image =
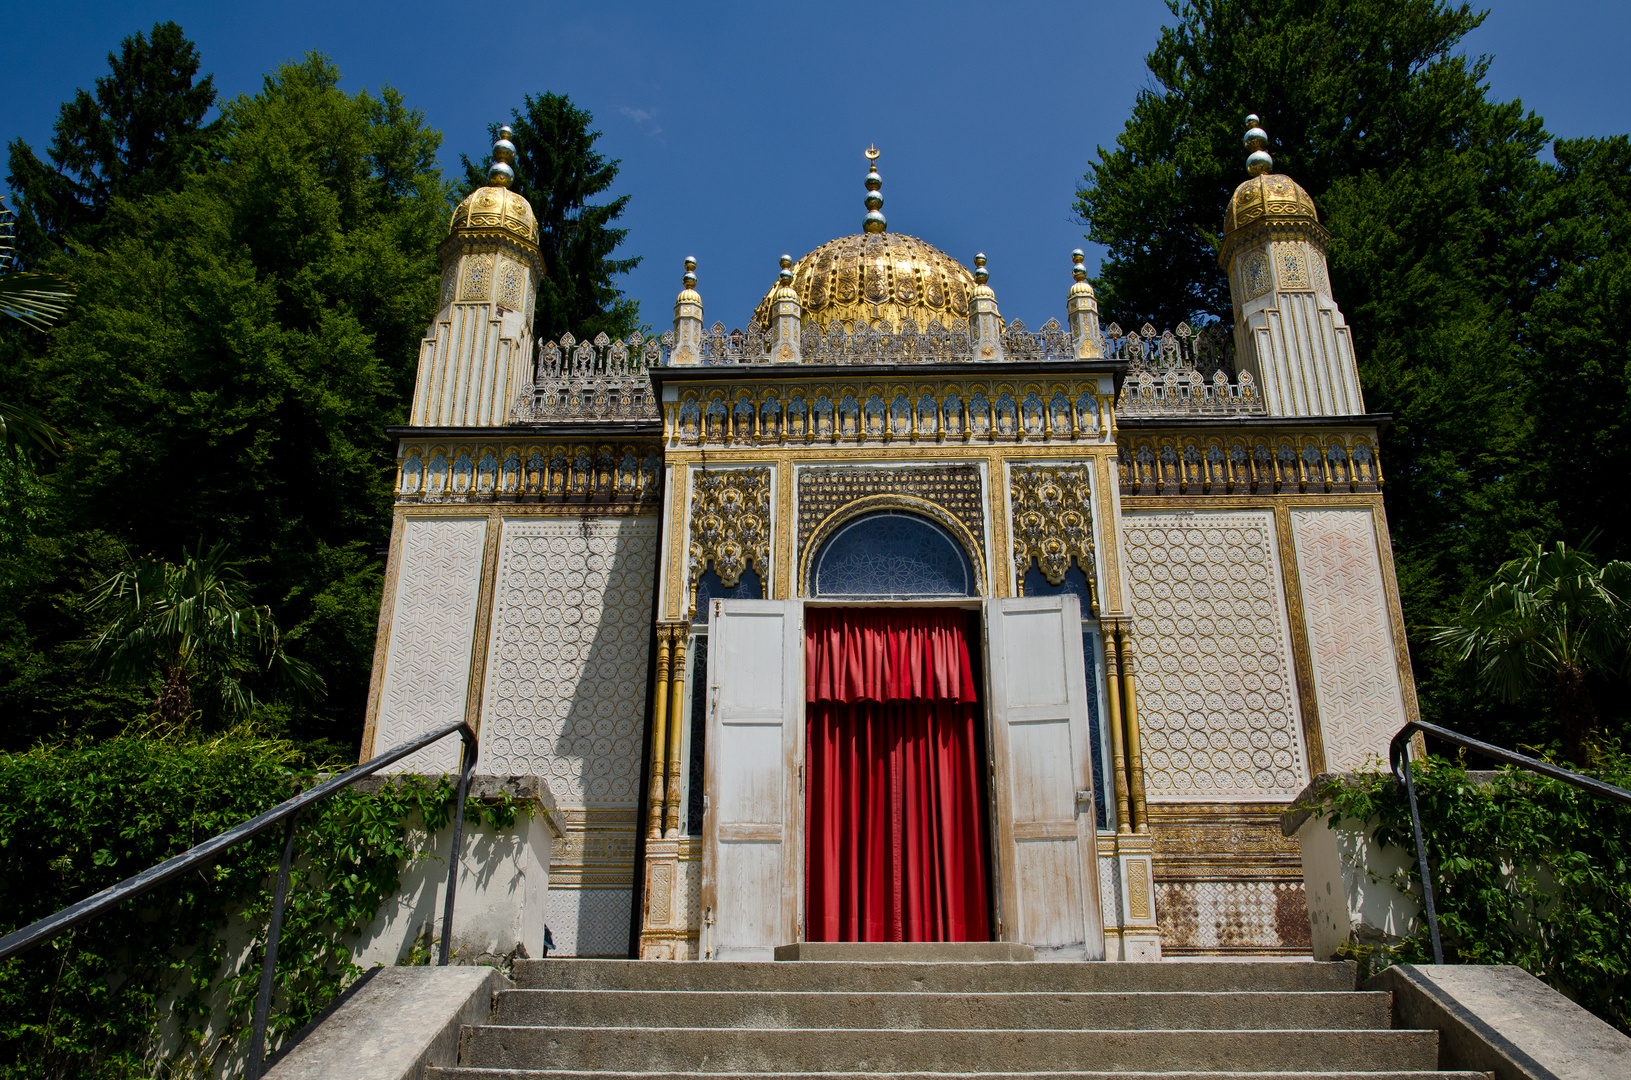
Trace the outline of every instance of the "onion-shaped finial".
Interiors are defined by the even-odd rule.
[[[983,285],[986,284],[989,278],[989,272],[986,267],[987,259],[984,253],[977,253],[974,258],[975,268],[973,275],[977,284]]]
[[[1072,276],[1075,281],[1082,282],[1088,278],[1084,263],[1086,255],[1082,249],[1075,249],[1071,254],[1073,265]]]
[[[790,287],[793,277],[792,268],[792,260],[791,256],[787,254],[783,254],[779,260],[780,270],[778,276],[778,281],[781,286],[786,287]]]
[[[1268,173],[1273,167],[1273,159],[1265,150],[1268,140],[1266,132],[1259,126],[1260,118],[1255,114],[1251,114],[1246,117],[1248,129],[1244,137],[1244,145],[1250,152],[1246,162],[1248,174],[1258,176]]]
[[[865,202],[867,212],[863,220],[864,231],[868,233],[882,233],[886,231],[887,221],[881,210],[883,199],[880,192],[882,182],[876,168],[876,162],[880,155],[875,145],[864,152],[869,162],[869,172],[865,180],[867,191]]]
[[[510,187],[515,177],[513,164],[515,160],[516,148],[510,140],[514,130],[507,124],[499,128],[499,138],[493,145],[493,159],[488,172],[488,180],[492,185],[505,188]]]
[[[693,289],[697,280],[695,272],[697,263],[694,256],[687,256],[684,260],[684,264],[685,272],[682,278],[682,284],[685,289]]]

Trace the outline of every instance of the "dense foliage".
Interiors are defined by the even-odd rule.
[[[420,340],[435,311],[440,268],[436,253],[457,188],[444,181],[437,159],[441,136],[393,90],[346,92],[332,63],[316,54],[268,73],[259,92],[219,102],[196,48],[174,23],[160,23],[109,54],[109,74],[62,107],[45,162],[20,140],[11,143],[7,181],[17,202],[20,249],[28,267],[72,280],[79,292],[51,332],[0,326],[0,417],[47,422],[61,433],[60,455],[30,462],[0,455],[0,750],[26,748],[45,738],[116,733],[148,711],[167,669],[109,682],[85,644],[106,630],[111,613],[94,607],[99,586],[115,572],[227,543],[247,585],[242,603],[269,611],[289,657],[309,663],[325,692],[258,705],[260,718],[306,744],[316,757],[354,753],[363,722],[390,522],[391,443],[384,430],[407,417]],[[635,260],[610,258],[625,232],[612,226],[628,197],[588,205],[614,181],[618,166],[595,151],[591,116],[560,95],[539,95],[516,118],[521,192],[538,203],[546,265],[537,308],[540,332],[630,333],[639,313],[613,283]],[[204,727],[222,729],[234,712],[218,694],[195,700]]]
[[[601,132],[591,130],[592,115],[561,94],[526,95],[523,110],[512,110],[513,141],[517,149],[512,189],[530,201],[538,220],[545,275],[538,290],[533,326],[535,340],[557,340],[567,331],[585,341],[604,331],[610,337],[626,337],[639,327],[638,301],[625,298],[614,280],[637,266],[640,258],[612,258],[628,231],[614,226],[631,197],[622,194],[599,206],[588,201],[609,191],[619,171],[620,160],[608,160],[593,147]],[[486,163],[474,163],[466,156],[462,162],[471,188],[486,184]],[[497,140],[499,124],[490,126],[489,135]]]
[[[1232,318],[1227,281],[1216,255],[1223,207],[1244,174],[1244,116],[1261,115],[1276,166],[1309,190],[1331,234],[1332,287],[1354,333],[1367,409],[1395,417],[1382,436],[1385,496],[1423,713],[1430,719],[1502,742],[1551,743],[1559,732],[1548,695],[1538,692],[1506,705],[1477,694],[1473,674],[1426,640],[1428,628],[1448,623],[1498,565],[1542,540],[1599,537],[1596,554],[1609,559],[1630,555],[1631,503],[1616,494],[1631,460],[1631,351],[1615,323],[1631,299],[1631,139],[1552,140],[1520,102],[1491,100],[1486,80],[1489,59],[1464,56],[1461,41],[1482,19],[1467,6],[1436,0],[1169,0],[1176,19],[1147,58],[1154,85],[1142,92],[1115,147],[1100,149],[1075,204],[1093,239],[1109,249],[1098,283],[1103,317],[1128,325]],[[1624,685],[1598,698],[1614,708],[1607,727],[1623,733],[1631,709]]]
[[[376,552],[388,536],[390,446],[381,429],[405,416],[419,339],[434,308],[448,193],[435,164],[440,137],[394,91],[346,93],[329,61],[313,56],[269,74],[260,93],[224,102],[210,166],[168,191],[110,202],[102,241],[35,261],[76,281],[80,293],[66,320],[44,340],[19,332],[0,344],[0,373],[63,432],[71,446],[38,479],[44,495],[40,518],[0,563],[0,710],[8,716],[4,745],[16,748],[62,731],[114,731],[151,699],[148,686],[104,687],[79,644],[102,628],[88,610],[93,588],[134,554],[176,559],[186,547],[229,540],[251,584],[253,601],[272,606],[292,652],[311,662],[330,689],[326,699],[295,712],[294,734],[351,748],[360,733],[383,567]]]
[[[1631,1034],[1631,810],[1557,781],[1522,770],[1502,769],[1487,783],[1474,783],[1460,764],[1431,757],[1414,765],[1414,775],[1446,961],[1519,965],[1626,1032]],[[1404,789],[1385,774],[1372,772],[1333,782],[1324,792],[1337,820],[1376,821],[1378,842],[1414,853],[1413,831]],[[1362,957],[1369,962],[1432,963],[1432,949],[1424,926],[1384,957]],[[1593,775],[1622,787],[1631,787],[1631,756],[1605,750]],[[1419,897],[1420,885],[1413,858],[1404,887]]]
[[[207,872],[192,874],[0,965],[0,1078],[186,1075],[214,1059],[241,1057],[257,985],[270,903],[269,884],[281,853],[282,830],[278,827],[230,850]],[[294,767],[300,752],[291,744],[235,732],[220,738],[115,738],[97,743],[0,756],[0,934],[73,903],[264,811],[309,784],[314,774]],[[409,779],[367,795],[348,788],[302,816],[296,830],[297,860],[282,932],[271,1041],[299,1029],[359,973],[345,942],[397,894],[402,869],[422,852],[423,826],[432,834],[450,820],[452,786]],[[484,807],[471,802],[466,815],[500,829],[514,822],[517,804],[507,800]],[[156,1031],[168,1031],[173,1042],[163,1062],[154,1059]],[[211,1021],[210,1008],[223,993],[230,1005]],[[224,943],[247,937],[249,948],[239,956]]]

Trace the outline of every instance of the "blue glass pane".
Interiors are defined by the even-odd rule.
[[[693,656],[691,681],[690,746],[687,810],[687,835],[701,837],[703,828],[704,769],[708,659],[708,635],[702,634],[690,639]]]
[[[974,595],[975,578],[962,548],[946,530],[925,518],[906,513],[884,512],[862,517],[843,526],[822,548],[815,559],[814,595],[884,598],[929,597]]]
[[[761,579],[753,567],[748,567],[743,572],[736,586],[728,589],[724,587],[717,572],[710,567],[699,579],[696,593],[694,622],[705,624],[708,619],[709,603],[711,599],[741,599],[756,600],[765,598]]]
[[[1105,776],[1102,747],[1103,743],[1098,706],[1097,673],[1097,652],[1094,635],[1084,630],[1082,634],[1087,690],[1087,697],[1096,824],[1099,830],[1109,829],[1108,794],[1105,789]],[[1027,582],[1027,593],[1029,596],[1029,582]]]
[[[1056,586],[1049,583],[1038,567],[1033,563],[1026,572],[1023,581],[1023,595],[1028,597],[1037,596],[1049,596],[1070,593],[1078,596],[1081,615],[1085,618],[1091,617],[1089,584],[1086,575],[1073,561],[1061,585]]]

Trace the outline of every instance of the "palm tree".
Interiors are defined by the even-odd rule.
[[[14,215],[0,198],[0,312],[38,330],[46,330],[66,309],[74,294],[73,284],[56,275],[23,272],[10,269],[14,261]],[[0,399],[0,446],[16,448],[25,454],[34,449],[53,454],[64,445],[60,434],[35,413],[9,400]]]
[[[1431,640],[1448,648],[1458,661],[1475,665],[1479,686],[1512,703],[1535,687],[1545,687],[1554,694],[1566,755],[1578,764],[1589,764],[1600,722],[1588,680],[1597,675],[1624,675],[1628,666],[1628,645],[1631,641],[1631,563],[1618,560],[1599,566],[1589,554],[1558,542],[1550,552],[1537,543],[1532,554],[1502,564],[1479,599],[1462,613],[1454,625],[1433,628]]]
[[[233,720],[248,716],[258,702],[243,680],[261,673],[298,691],[322,692],[324,682],[310,666],[287,654],[269,607],[245,604],[247,585],[223,542],[185,555],[180,566],[145,556],[103,582],[92,602],[93,609],[112,613],[112,621],[90,644],[93,660],[115,679],[149,678],[157,668],[162,677],[152,709],[161,722],[178,725],[194,713],[194,686],[206,686],[218,699],[224,714]]]

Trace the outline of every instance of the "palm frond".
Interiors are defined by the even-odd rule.
[[[75,293],[73,284],[59,275],[21,272],[0,273],[0,313],[12,317],[37,330],[46,330],[65,312]]]
[[[39,451],[48,455],[54,455],[69,446],[60,433],[33,410],[8,402],[0,401],[0,446],[17,449],[26,455]]]

